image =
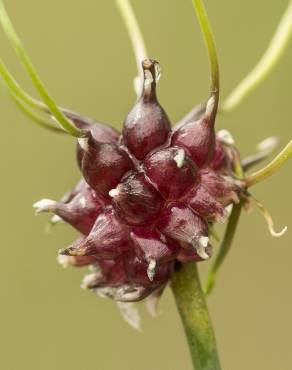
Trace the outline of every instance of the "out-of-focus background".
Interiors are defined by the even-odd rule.
[[[75,142],[71,137],[59,136],[37,127],[18,111],[2,90],[0,99],[1,119],[1,243],[0,368],[7,370],[124,370],[192,370],[183,332],[170,291],[166,291],[161,302],[161,315],[151,320],[141,304],[143,332],[135,332],[122,320],[113,302],[99,298],[78,288],[84,271],[71,269],[66,271],[56,263],[57,250],[71,243],[77,234],[68,227],[60,224],[51,234],[44,233],[47,216],[35,217],[31,204],[43,197],[58,199],[80,177],[75,161]],[[289,370],[292,365],[291,343],[292,339],[292,279],[291,162],[276,175],[252,191],[271,211],[278,229],[287,224],[289,232],[280,239],[272,238],[257,210],[243,215],[233,248],[218,278],[218,283],[212,296],[208,299],[224,370],[274,369]],[[113,1],[29,0],[8,0],[5,4],[40,74],[59,104],[91,116],[120,128],[124,117],[135,101],[132,84],[136,71],[132,50],[123,24]],[[174,122],[192,107],[208,97],[209,72],[206,54],[190,0],[178,1],[156,0],[132,0],[151,55],[162,63],[162,78],[159,84],[159,99]],[[243,2],[206,0],[216,38],[221,65],[222,99],[254,65],[265,49],[288,1],[247,0]],[[232,132],[243,156],[253,152],[257,143],[267,136],[279,135],[283,147],[291,136],[292,45],[271,76],[235,111],[218,118],[218,128],[226,128]],[[2,32],[0,32],[1,56],[26,89],[33,92],[30,84]],[[206,262],[201,268],[204,276],[208,266]]]

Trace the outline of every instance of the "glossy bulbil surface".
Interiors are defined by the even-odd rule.
[[[238,201],[242,186],[234,174],[234,164],[238,154],[232,143],[226,141],[226,133],[216,135],[214,130],[213,97],[211,96],[197,120],[176,126],[172,132],[168,117],[156,98],[156,85],[159,74],[159,64],[155,61],[149,59],[142,62],[144,74],[144,86],[141,97],[125,119],[121,137],[116,131],[100,124],[90,123],[88,119],[77,115],[70,118],[86,131],[86,138],[79,139],[77,146],[77,159],[83,178],[60,202],[46,200],[40,201],[37,205],[39,212],[49,211],[54,213],[70,224],[81,233],[80,238],[69,247],[60,251],[59,262],[75,266],[90,266],[95,270],[85,277],[82,286],[102,296],[125,302],[140,300],[153,293],[161,294],[169,279],[174,268],[174,264],[194,261],[198,262],[210,258],[213,250],[209,240],[209,225],[217,221],[224,221],[228,215],[225,208],[228,204]]]

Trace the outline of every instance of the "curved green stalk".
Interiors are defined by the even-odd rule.
[[[13,77],[10,73],[5,65],[1,59],[0,60],[0,75],[11,93],[26,104],[30,106],[35,109],[42,111],[47,112],[48,108],[41,102],[40,102],[32,97],[27,93],[21,87]]]
[[[216,347],[216,343],[213,329],[206,304],[204,295],[202,291],[196,263],[192,262],[184,264],[180,270],[174,273],[171,285],[179,312],[185,329],[193,364],[195,370],[219,370],[221,369],[218,355]]]
[[[47,106],[43,103],[30,96],[17,82],[10,73],[1,59],[0,60],[0,74],[11,96],[15,102],[17,106],[37,124],[53,131],[65,133],[63,129],[54,125],[52,121],[38,114],[37,111],[39,111],[47,114],[51,112],[50,111]]]
[[[223,262],[231,247],[239,220],[242,207],[242,203],[234,205],[230,216],[228,222],[222,243],[221,242],[220,248],[213,264],[208,274],[206,284],[203,292],[207,295],[210,294],[215,284],[217,273]]]
[[[249,169],[267,158],[275,151],[279,143],[279,138],[275,136],[272,136],[265,139],[257,145],[257,151],[256,153],[244,158],[241,162],[242,167],[245,172],[249,170]]]
[[[144,41],[143,36],[133,9],[129,0],[115,0],[118,8],[126,26],[132,45],[136,60],[138,76],[140,83],[139,90],[137,87],[136,91],[137,95],[140,95],[141,91],[137,91],[142,89],[143,75],[143,71],[141,67],[141,62],[147,58],[147,53],[146,46]]]
[[[34,122],[38,125],[47,129],[54,132],[63,133],[65,134],[67,132],[60,128],[61,127],[54,126],[54,124],[51,120],[44,117],[39,114],[32,109],[28,107],[28,106],[15,96],[11,93],[14,102],[19,108],[24,113]]]
[[[246,185],[249,187],[254,185],[265,180],[265,179],[269,177],[279,170],[292,155],[292,139],[286,146],[268,165],[245,178]]]
[[[51,112],[47,105],[40,101],[34,98],[25,91],[18,83],[10,73],[0,58],[0,75],[7,88],[13,99],[17,100],[17,104],[19,108],[23,111],[29,116],[35,120],[37,120],[40,125],[42,121],[44,126],[46,126],[48,122],[54,123],[39,115],[38,115],[37,111],[48,114],[51,116]],[[67,109],[61,108],[59,107],[63,114],[72,119],[80,117],[80,115]],[[52,130],[64,133],[68,133],[65,131],[60,127],[53,127]],[[90,125],[92,121],[87,119]],[[85,121],[85,116],[81,118]]]
[[[30,77],[35,87],[38,91],[40,95],[49,108],[51,112],[54,116],[60,125],[70,134],[79,137],[83,135],[82,131],[75,127],[75,126],[71,120],[67,119],[65,115],[61,112],[55,102],[49,94],[47,90],[38,75],[16,32],[5,9],[3,2],[0,0],[0,21],[5,32],[7,36],[14,48],[19,58]]]
[[[217,54],[216,47],[213,34],[211,28],[205,8],[202,0],[192,0],[197,16],[202,34],[203,34],[204,39],[208,53],[209,63],[210,61],[211,75],[211,85],[210,89],[212,94],[214,94],[215,99],[215,103],[214,116],[216,115],[219,98],[219,67]]]
[[[243,201],[237,204],[233,204],[233,206],[224,235],[224,237],[222,241],[217,255],[208,273],[207,278],[206,284],[204,288],[204,292],[207,296],[211,291],[215,284],[218,271],[225,259],[232,245],[237,227],[243,204]],[[236,155],[234,159],[234,170],[236,175],[239,179],[243,179],[244,173],[239,155]]]
[[[254,68],[232,92],[223,103],[219,111],[226,112],[230,111],[235,108],[254,90],[258,87],[258,86],[272,71],[281,58],[285,51],[292,35],[292,0],[290,0],[287,8],[268,47],[264,54],[258,63]]]

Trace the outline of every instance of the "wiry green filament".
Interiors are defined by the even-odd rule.
[[[204,38],[208,53],[209,60],[211,69],[211,89],[210,87],[211,92],[215,97],[215,110],[214,115],[216,114],[219,98],[219,67],[216,47],[214,38],[208,18],[203,2],[204,1],[198,0],[192,0],[195,8],[200,27],[202,33]]]
[[[136,60],[137,68],[138,75],[140,80],[140,87],[142,90],[143,75],[143,71],[141,65],[142,61],[147,58],[147,52],[146,47],[143,36],[133,9],[129,0],[115,0],[118,8],[126,26],[132,45]],[[137,92],[138,97],[142,92],[137,89],[136,94]]]
[[[231,247],[235,234],[239,219],[242,207],[242,203],[234,205],[230,216],[228,222],[225,232],[224,237],[219,249],[218,253],[212,266],[208,274],[206,284],[204,288],[204,292],[206,295],[210,294],[215,284],[218,271],[225,259]]]
[[[61,133],[67,133],[62,128],[55,126],[54,127],[54,122],[50,119],[39,114],[24,103],[16,97],[17,96],[12,95],[13,100],[20,110],[28,116],[34,123],[51,131]]]
[[[239,105],[251,92],[257,88],[259,84],[263,82],[272,71],[279,61],[284,53],[289,43],[292,33],[292,0],[290,0],[287,8],[270,43],[264,54],[258,63],[254,68],[240,83],[225,100],[220,108],[220,111],[225,112],[231,111]]]
[[[21,100],[28,105],[35,109],[43,111],[46,111],[47,107],[42,103],[38,101],[25,92],[13,77],[10,73],[5,65],[1,59],[0,60],[0,74],[3,80],[6,84],[11,93],[13,93],[17,98]]]
[[[30,77],[35,87],[57,121],[63,128],[66,131],[71,135],[79,137],[83,135],[82,131],[75,127],[75,126],[59,109],[57,105],[48,92],[38,75],[27,53],[20,40],[6,11],[2,0],[0,0],[0,21],[5,32],[7,36],[14,48],[20,60]],[[1,70],[3,73],[3,68]]]
[[[268,165],[256,172],[245,178],[246,183],[248,187],[252,186],[260,182],[264,181],[264,180],[272,175],[280,169],[292,155],[292,139],[286,146]]]

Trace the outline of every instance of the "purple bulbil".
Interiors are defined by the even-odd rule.
[[[144,74],[144,87],[140,98],[125,119],[121,137],[115,130],[70,112],[66,112],[76,125],[87,132],[86,137],[78,140],[77,147],[77,159],[83,178],[74,189],[58,202],[45,199],[35,204],[38,212],[50,211],[71,225],[81,233],[80,237],[69,247],[60,251],[59,260],[64,264],[75,266],[92,266],[94,271],[85,277],[82,286],[100,295],[124,302],[139,301],[154,292],[161,292],[169,280],[175,265],[191,261],[200,261],[208,259],[211,255],[212,249],[209,238],[209,226],[216,222],[225,220],[227,216],[226,207],[231,203],[238,202],[243,186],[235,175],[235,163],[239,155],[232,142],[226,141],[221,133],[215,134],[214,128],[215,112],[214,96],[210,97],[202,114],[194,121],[181,124],[172,131],[168,116],[157,100],[156,88],[159,66],[156,61],[148,59],[142,62]]]

